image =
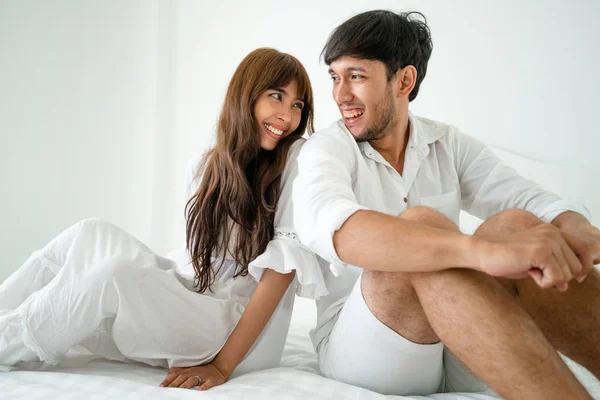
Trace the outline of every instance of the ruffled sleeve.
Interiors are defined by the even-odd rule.
[[[297,173],[297,156],[305,139],[299,139],[292,147],[289,154],[287,164],[282,177],[282,190],[275,217],[275,231],[273,239],[269,242],[264,253],[250,263],[248,269],[251,276],[259,282],[266,267],[281,273],[289,273],[296,270],[296,294],[300,296],[317,299],[328,294],[318,256],[300,242],[293,225],[293,216],[292,191],[293,182]]]

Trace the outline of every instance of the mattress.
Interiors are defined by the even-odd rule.
[[[38,364],[28,367],[36,370],[14,370],[10,372],[0,372],[0,398],[4,400],[21,399],[50,399],[54,400],[97,399],[138,399],[142,400],[155,399],[207,399],[211,400],[224,399],[381,399],[404,399],[485,400],[494,398],[486,395],[461,393],[435,394],[425,397],[386,396],[364,389],[327,379],[318,374],[317,359],[308,335],[317,318],[314,301],[297,298],[294,308],[293,318],[280,367],[246,374],[231,380],[225,384],[203,392],[186,389],[157,387],[166,375],[166,370],[137,363],[124,363],[101,360],[94,360],[82,367],[68,368],[69,360],[61,367],[44,367]],[[596,399],[600,399],[600,384],[590,373],[570,362],[576,374]]]

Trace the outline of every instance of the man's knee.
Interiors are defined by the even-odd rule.
[[[510,234],[529,229],[544,223],[539,218],[527,211],[519,209],[510,209],[499,213],[485,221],[477,230],[474,234],[479,235],[487,235]]]
[[[415,207],[409,208],[400,214],[398,218],[409,220],[433,227],[450,231],[459,231],[459,229],[447,216],[432,208],[419,206]]]

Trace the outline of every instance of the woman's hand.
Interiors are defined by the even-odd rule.
[[[227,378],[220,372],[218,368],[211,363],[201,366],[187,367],[181,368],[175,367],[169,369],[169,373],[160,385],[162,387],[177,387],[190,389],[197,386],[199,390],[206,390],[222,384],[226,382]]]

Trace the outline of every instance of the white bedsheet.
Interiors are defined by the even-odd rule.
[[[166,374],[166,370],[137,363],[126,364],[101,360],[93,361],[84,367],[72,368],[47,368],[43,370],[0,372],[0,400],[31,399],[73,400],[86,399],[138,399],[142,400],[155,399],[160,400],[165,399],[247,399],[252,400],[289,399],[405,399],[409,397],[393,396],[385,396],[363,389],[324,378],[317,374],[317,360],[308,336],[309,329],[314,325],[316,312],[313,301],[297,298],[290,332],[285,349],[281,367],[252,373],[238,377],[223,385],[205,392],[183,389],[163,388],[157,387]],[[425,399],[455,400],[464,399],[481,400],[492,399],[492,397],[475,394],[437,394],[426,397],[410,397],[416,399]],[[600,399],[600,384],[586,371],[576,368],[578,375],[592,393],[595,399]]]

